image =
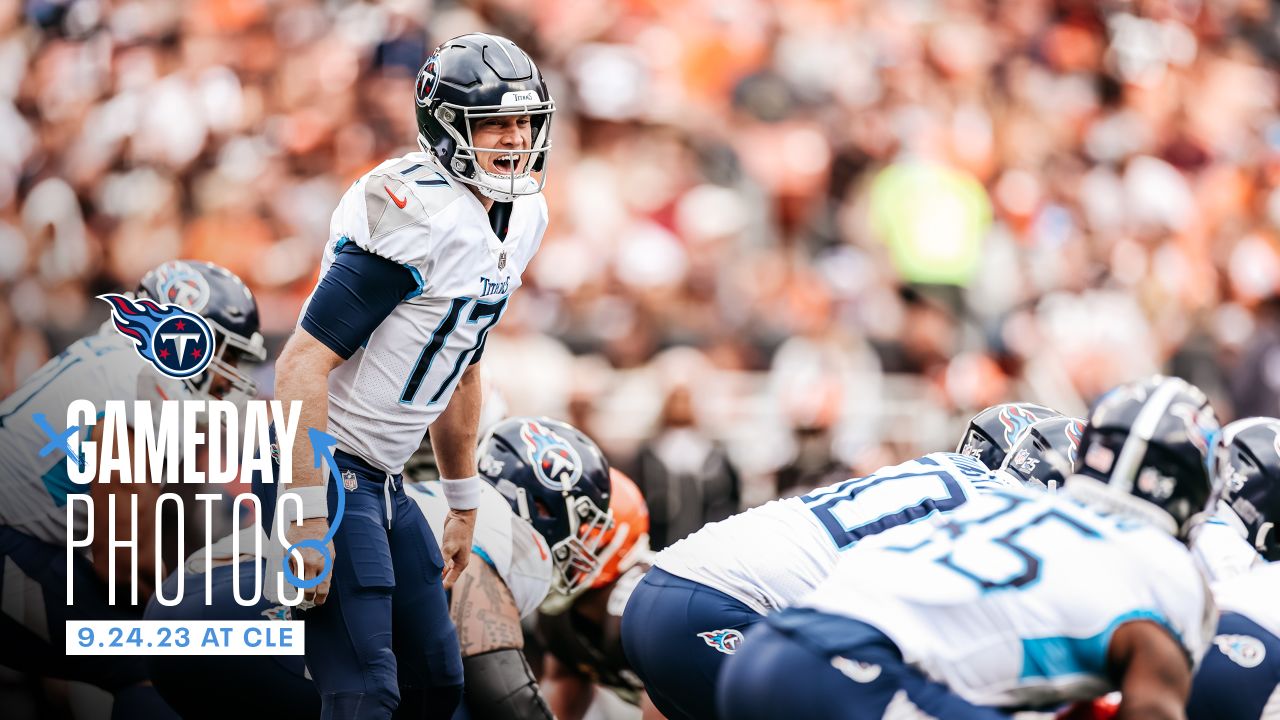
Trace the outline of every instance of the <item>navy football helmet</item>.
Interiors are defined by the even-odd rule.
[[[538,68],[525,52],[509,39],[482,33],[472,33],[447,40],[434,50],[419,71],[416,83],[418,142],[423,151],[434,155],[456,179],[474,187],[488,198],[509,203],[514,197],[539,193],[546,182],[545,168],[550,148],[550,123],[555,107]],[[474,122],[484,118],[519,116],[530,117],[531,145],[528,149],[510,151],[509,172],[500,174],[485,171],[476,161],[478,152],[493,152],[493,148],[478,148],[473,141]]]
[[[1280,533],[1275,525],[1280,521],[1280,420],[1272,418],[1250,418],[1231,423],[1224,428],[1217,452],[1215,493],[1217,514],[1222,520],[1235,529],[1269,562],[1280,561]]]
[[[990,469],[1000,468],[1009,450],[1033,423],[1049,418],[1061,417],[1061,413],[1040,405],[1029,403],[1009,403],[989,407],[972,417],[965,432],[956,449],[956,453],[967,455],[977,459]]]
[[[1039,421],[1030,426],[1010,449],[1001,467],[1024,485],[1055,492],[1075,470],[1078,460],[1078,452],[1085,424],[1083,419],[1060,416]]]
[[[167,262],[153,269],[143,277],[135,295],[162,304],[175,304],[201,316],[208,322],[215,338],[215,354],[204,372],[182,380],[189,391],[197,398],[228,400],[242,405],[257,394],[256,383],[243,371],[241,364],[245,362],[263,362],[266,358],[264,340],[259,331],[259,317],[256,302],[251,292],[238,276],[219,266],[203,261],[180,260]]]
[[[493,426],[480,443],[478,450],[478,472],[507,499],[516,513],[531,524],[547,541],[551,548],[554,567],[553,589],[567,595],[573,595],[588,588],[600,566],[600,554],[605,548],[606,531],[612,526],[610,466],[597,445],[583,433],[566,423],[547,418],[517,417],[504,420]]]
[[[1066,484],[1072,496],[1105,509],[1139,516],[1184,539],[1195,516],[1204,511],[1211,492],[1212,455],[1221,427],[1203,391],[1179,378],[1155,376],[1119,386],[1104,394],[1093,406],[1081,443],[1079,473]]]

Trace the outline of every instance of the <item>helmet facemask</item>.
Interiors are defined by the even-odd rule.
[[[222,400],[232,402],[242,411],[247,407],[247,402],[257,396],[257,383],[243,370],[242,365],[245,361],[257,363],[265,361],[266,353],[263,338],[259,332],[250,337],[231,332],[215,321],[205,318],[215,337],[215,354],[203,372],[183,380],[183,384],[194,397],[206,400]]]
[[[501,105],[468,107],[440,101],[434,103],[432,114],[452,140],[454,147],[446,167],[456,179],[475,188],[486,197],[501,202],[512,202],[516,197],[540,193],[546,182],[546,170],[550,148],[550,121],[555,109],[553,100],[540,101],[534,91],[507,92]],[[476,146],[473,132],[476,122],[490,118],[517,117],[529,115],[531,128],[530,148],[506,150],[499,148]],[[478,161],[480,153],[510,156],[510,172],[497,173],[484,169]],[[426,152],[431,152],[429,140],[420,134],[418,140],[420,147]],[[420,96],[419,104],[427,108]]]
[[[552,588],[557,592],[570,597],[575,596],[589,587],[605,561],[602,557],[607,533],[614,521],[610,512],[600,510],[588,497],[571,498],[566,499],[570,528],[569,536],[552,545],[551,552],[554,566]]]

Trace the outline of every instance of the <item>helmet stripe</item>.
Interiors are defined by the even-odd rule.
[[[518,70],[513,58],[505,46],[496,38],[490,34],[480,33],[485,37],[489,39],[492,43],[503,51],[512,67],[514,70]]]
[[[1110,484],[1128,493],[1132,492],[1134,482],[1150,441],[1177,393],[1183,389],[1184,382],[1176,378],[1166,378],[1147,399],[1132,426],[1110,475]]]

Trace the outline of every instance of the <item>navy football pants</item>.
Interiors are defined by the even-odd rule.
[[[675,576],[655,567],[648,572],[633,592],[624,611],[621,627],[623,650],[632,668],[643,681],[647,692],[657,708],[670,720],[698,720],[715,717],[716,682],[723,664],[739,647],[743,632],[765,618],[741,602],[713,588]]]
[[[327,603],[299,615],[307,623],[307,667],[321,696],[323,720],[406,718],[450,718],[461,698],[463,679],[461,657],[455,628],[450,618],[442,579],[443,559],[430,527],[414,501],[403,490],[400,476],[390,477],[353,456],[338,451],[335,458],[343,474],[354,473],[358,489],[346,492],[346,510],[334,539],[336,556]],[[337,487],[331,478],[327,488],[331,524],[337,507]],[[264,504],[264,517],[272,517],[275,498]]]
[[[974,706],[904,662],[896,646],[874,627],[853,619],[805,610],[788,610],[763,622],[746,637],[746,650],[728,659],[720,680],[717,699],[720,717],[735,720],[886,720],[898,718],[953,720],[1002,720],[1010,716],[998,710]]]
[[[305,659],[301,656],[166,656],[144,657],[152,682],[163,697],[185,720],[226,720],[230,718],[270,718],[274,720],[310,720],[320,715],[320,700],[313,684],[306,676]],[[264,597],[254,606],[242,606],[235,599],[233,581],[236,574],[240,576],[242,593],[250,595],[255,578],[253,562],[243,562],[212,568],[211,603],[206,603],[204,573],[186,573],[183,600],[177,606],[165,607],[153,598],[146,610],[145,619],[170,622],[193,621],[283,619],[284,606],[273,606]],[[164,596],[174,597],[179,575],[174,572],[164,583]]]
[[[65,622],[76,620],[131,621],[140,619],[141,611],[128,605],[129,589],[117,589],[117,605],[109,605],[106,585],[96,575],[89,560],[78,554],[73,561],[74,585],[74,605],[66,605],[67,585],[66,548],[44,542],[6,526],[0,526],[0,595],[5,599],[4,612],[0,614],[0,664],[38,676],[61,678],[90,683],[114,694],[112,720],[131,720],[135,718],[177,718],[148,683],[141,656],[117,656],[65,655]]]
[[[1258,720],[1269,705],[1270,712],[1280,714],[1280,639],[1245,616],[1227,611],[1220,618],[1214,642],[1208,650],[1194,679],[1187,710],[1188,720]]]

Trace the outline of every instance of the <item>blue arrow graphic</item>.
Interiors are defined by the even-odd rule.
[[[285,552],[284,572],[287,580],[299,589],[308,589],[316,586],[329,576],[333,568],[333,558],[327,547],[332,540],[341,522],[345,508],[345,491],[333,451],[336,441],[331,435],[313,428],[307,428],[308,434],[312,446],[314,467],[318,468],[327,465],[337,493],[337,507],[327,533],[322,540],[305,539],[287,548]],[[318,552],[324,560],[323,570],[315,577],[305,580],[298,577],[292,570],[289,560],[293,550],[309,548]]]

